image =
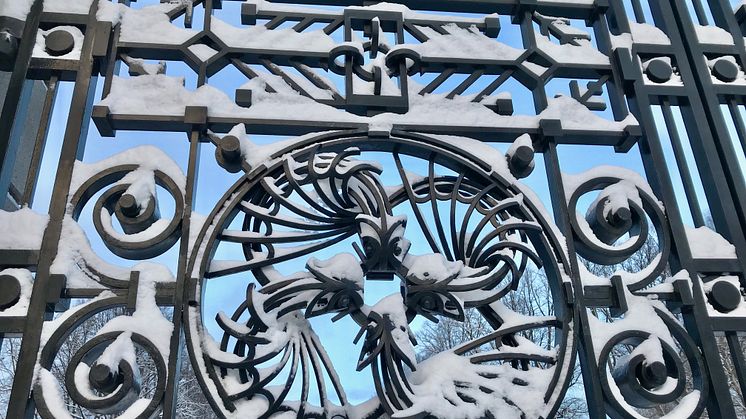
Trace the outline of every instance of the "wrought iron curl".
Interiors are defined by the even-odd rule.
[[[693,340],[672,315],[663,309],[654,306],[653,310],[670,334],[670,338],[660,336],[649,331],[630,329],[624,330],[599,343],[603,345],[598,356],[601,382],[612,417],[622,418],[643,417],[636,409],[647,409],[677,402],[676,417],[695,418],[700,416],[704,408],[708,396],[707,373],[701,354]],[[621,348],[623,355],[615,354]]]
[[[70,201],[71,213],[76,221],[85,206],[95,194],[103,191],[96,201],[93,208],[93,221],[96,231],[110,251],[123,258],[142,260],[158,256],[171,248],[181,235],[181,224],[184,213],[183,179],[174,178],[175,174],[162,171],[158,169],[144,168],[139,164],[118,164],[98,171],[90,176],[73,191]],[[174,201],[174,212],[170,219],[162,218],[159,209],[156,185],[164,188]],[[121,233],[116,230],[113,221],[115,217],[122,229]]]
[[[662,206],[643,181],[637,182],[629,179],[636,179],[640,177],[622,168],[609,168],[617,172],[616,174],[604,173],[584,179],[566,192],[568,198],[568,207],[576,248],[579,255],[591,262],[602,265],[616,265],[628,260],[650,240],[655,240],[658,250],[658,255],[639,271],[623,278],[628,288],[633,291],[641,289],[653,282],[665,269],[671,248],[671,240],[666,217]],[[588,208],[583,217],[578,208],[582,196],[598,190],[597,197]]]
[[[94,414],[127,414],[136,419],[150,418],[159,411],[166,390],[167,370],[164,354],[151,339],[135,331],[112,327],[107,322],[94,338],[84,343],[73,355],[68,364],[64,366],[64,386],[71,401]],[[60,399],[59,384],[50,372],[58,352],[69,335],[88,320],[108,310],[127,305],[126,297],[119,297],[105,290],[100,296],[69,311],[45,340],[39,359],[39,367],[33,393],[38,413],[45,419],[57,418],[60,414],[59,407],[64,405]],[[152,360],[157,382],[146,398],[142,398],[142,383],[138,359],[142,360],[145,353]]]

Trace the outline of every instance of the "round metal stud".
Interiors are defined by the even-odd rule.
[[[609,221],[612,225],[616,227],[625,225],[632,220],[632,213],[630,209],[625,207],[621,207],[610,213]]]
[[[641,385],[646,389],[651,390],[664,384],[668,378],[667,369],[664,363],[657,361],[649,364],[645,363],[640,363],[637,375]]]
[[[119,376],[117,371],[112,371],[108,366],[100,364],[96,364],[89,370],[89,380],[94,388],[102,392],[109,393],[115,389],[120,383]]]
[[[134,196],[130,194],[122,194],[118,201],[119,206],[121,207],[122,213],[128,217],[132,217],[133,218],[138,216],[140,211],[140,207],[136,200]]]
[[[737,64],[730,60],[726,59],[718,59],[714,64],[712,68],[712,74],[719,80],[725,82],[732,82],[736,80],[738,76],[739,68]]]
[[[0,275],[0,291],[0,311],[4,310],[13,306],[20,300],[21,292],[21,285],[19,281],[15,276],[9,275]]]
[[[228,135],[223,137],[219,145],[221,152],[226,160],[229,161],[234,162],[240,159],[240,142],[238,138],[232,135]]]
[[[509,168],[512,174],[519,179],[524,178],[531,174],[534,168],[534,157],[535,153],[532,147],[526,146],[518,146],[509,159]]]
[[[650,80],[656,83],[662,83],[666,82],[670,80],[673,74],[673,69],[671,65],[664,60],[660,59],[653,59],[648,63],[645,71]]]
[[[46,35],[45,42],[46,51],[53,56],[60,56],[65,55],[71,52],[75,46],[75,42],[74,38],[70,32],[63,30],[56,30]]]
[[[240,140],[236,137],[232,135],[226,135],[217,143],[216,158],[220,166],[232,173],[235,173],[241,170],[241,157]]]
[[[732,311],[739,306],[742,297],[739,288],[730,282],[724,281],[717,281],[712,287],[709,293],[709,298],[710,302],[715,309],[720,312],[725,313]]]

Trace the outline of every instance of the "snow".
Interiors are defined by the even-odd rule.
[[[44,12],[53,13],[88,14],[93,0],[43,0],[44,7],[43,8]],[[8,0],[11,1],[18,1],[16,0]]]
[[[408,323],[406,313],[406,307],[401,294],[392,294],[380,300],[370,310],[379,314],[385,318],[387,316],[394,326],[389,333],[390,333],[395,345],[401,352],[401,356],[404,357],[403,361],[410,365],[415,366],[417,365],[415,350],[413,345],[414,337]],[[388,329],[385,325],[383,329]]]
[[[594,179],[607,177],[620,180],[616,183],[623,182],[626,186],[616,192],[625,191],[628,193],[632,185],[650,197],[655,199],[655,195],[650,186],[641,175],[631,170],[622,167],[606,165],[602,165],[593,168],[587,171],[576,174],[563,173],[562,175],[566,198],[569,200],[576,190],[583,184]],[[662,202],[658,202],[659,207],[663,212],[664,208]]]
[[[463,28],[452,22],[441,27],[449,33],[443,35],[431,28],[423,26],[416,27],[430,39],[422,43],[398,45],[392,48],[389,54],[402,49],[410,49],[425,57],[438,57],[486,60],[511,61],[515,60],[525,51],[514,48],[490,38],[481,33],[475,25],[468,28]]]
[[[299,33],[290,28],[276,29],[269,29],[265,26],[259,25],[240,28],[231,25],[217,18],[212,18],[211,31],[229,47],[245,49],[267,49],[270,45],[273,51],[282,50],[327,53],[338,44],[328,35],[320,30]]]
[[[659,45],[670,45],[670,39],[662,30],[650,24],[631,22],[629,23],[633,41],[637,43],[641,43]]]
[[[231,129],[227,135],[232,135],[239,139],[242,156],[250,167],[253,169],[263,164],[269,166],[271,158],[283,150],[290,148],[292,145],[302,143],[304,139],[317,135],[317,134],[303,136],[301,137],[277,141],[264,145],[259,145],[252,142],[246,132],[245,124],[237,124]]]
[[[240,107],[223,92],[209,85],[200,86],[196,91],[186,91],[183,78],[160,75],[144,75],[130,78],[114,77],[111,92],[99,105],[108,106],[112,113],[141,115],[146,108],[149,115],[178,116],[183,115],[186,106],[206,106],[210,117],[245,118],[297,121],[317,121],[368,124],[379,129],[390,130],[396,124],[421,124],[447,126],[474,126],[529,129],[538,128],[542,119],[560,119],[565,130],[622,132],[626,127],[638,124],[632,115],[621,121],[611,121],[596,115],[571,97],[561,96],[549,100],[549,105],[539,116],[525,115],[508,116],[497,115],[491,110],[478,103],[471,102],[471,98],[460,96],[448,100],[445,94],[418,95],[420,87],[410,81],[410,109],[406,114],[384,113],[368,118],[350,114],[301,95],[288,86],[278,93],[266,92],[267,80],[272,80],[271,75],[261,75],[240,87],[252,91],[252,105],[247,108]]]
[[[104,231],[109,235],[114,238],[125,243],[137,243],[153,239],[166,230],[170,224],[172,219],[162,218],[154,222],[144,230],[138,233],[128,234],[122,234],[113,227],[111,216],[106,209],[102,209],[100,215]]]
[[[733,36],[727,31],[717,26],[711,25],[712,26],[695,25],[695,30],[698,39],[701,44],[718,45],[733,45],[734,43]]]
[[[173,323],[164,317],[155,301],[156,292],[155,288],[156,282],[174,282],[174,277],[165,266],[144,262],[134,268],[140,272],[137,291],[136,308],[131,316],[124,315],[116,317],[107,322],[96,334],[99,335],[110,332],[130,332],[138,334],[149,340],[156,348],[167,365],[170,352],[170,342],[173,329]],[[121,344],[125,346],[126,342]]]
[[[628,308],[622,319],[618,319],[610,323],[606,323],[592,315],[588,316],[596,360],[598,361],[602,350],[606,343],[618,334],[631,329],[646,332],[664,342],[673,348],[677,346],[666,325],[655,311],[656,307],[665,312],[669,312],[661,302],[649,298],[635,295],[623,287]]]
[[[97,358],[96,364],[107,366],[111,371],[115,371],[119,369],[119,363],[122,359],[134,367],[136,366],[136,356],[134,344],[131,339],[133,333],[129,332],[124,332],[117,337],[110,345],[106,347],[102,354]]]
[[[79,60],[85,35],[76,27],[72,26],[58,26],[48,30],[38,30],[36,37],[36,42],[33,51],[32,56],[36,58],[64,59],[69,60]],[[74,47],[69,53],[59,56],[53,56],[47,53],[45,43],[46,36],[50,33],[59,30],[63,30],[71,34],[74,40]]]
[[[67,286],[71,288],[101,288],[104,286],[98,283],[99,278],[89,268],[113,278],[124,280],[129,280],[129,270],[104,262],[92,249],[84,231],[70,215],[66,215],[63,221],[61,236],[66,238],[59,243],[58,251],[53,263],[50,268],[50,273],[66,275]]]
[[[33,277],[30,271],[26,269],[14,269],[11,268],[0,271],[0,275],[9,275],[15,277],[19,282],[21,290],[19,299],[17,303],[10,307],[0,311],[0,317],[5,316],[25,316],[27,312],[30,299],[33,287]]]
[[[47,369],[42,368],[38,372],[37,383],[41,386],[47,408],[53,413],[55,418],[60,419],[73,419],[68,410],[65,402],[62,397],[62,391],[59,383],[55,376]]]
[[[87,181],[101,171],[120,165],[139,165],[138,169],[126,175],[118,184],[142,181],[152,177],[155,170],[159,170],[174,181],[183,195],[185,189],[186,179],[180,167],[164,152],[155,146],[146,145],[131,148],[95,163],[84,163],[76,160],[70,187],[70,191],[75,192]],[[139,197],[144,199],[143,193],[150,193],[155,189],[147,189],[144,191],[140,190]],[[148,184],[147,188],[154,188],[154,184]],[[132,79],[138,79],[147,76],[140,76]],[[166,77],[158,75],[153,77]]]
[[[113,2],[106,0],[99,0],[99,4],[96,15],[96,19],[99,21],[107,21],[112,23],[113,26],[119,23],[123,14],[126,13],[129,8],[123,4]]]
[[[341,280],[347,280],[362,284],[364,276],[359,260],[353,255],[349,253],[339,253],[326,260],[320,260],[314,257],[309,258],[307,264],[329,277]]]
[[[642,208],[643,203],[640,197],[637,187],[635,183],[625,179],[623,179],[618,182],[606,187],[599,193],[597,197],[589,207],[586,219],[593,215],[597,207],[603,204],[602,213],[604,217],[609,217],[609,214],[613,213],[621,209],[629,209],[629,201]]]
[[[662,417],[662,419],[676,419],[690,416],[691,413],[696,409],[700,399],[701,395],[699,390],[692,390],[690,393],[683,397],[679,400],[674,408],[667,414]]]
[[[420,281],[431,283],[452,279],[457,276],[464,267],[461,261],[450,262],[441,253],[429,253],[431,254],[417,255],[407,254],[403,262],[404,266],[407,267],[407,277],[411,276]]]
[[[506,156],[510,157],[516,152],[518,148],[523,147],[528,147],[532,150],[534,150],[532,141],[530,135],[526,134],[523,134],[517,138],[511,145],[507,152],[506,151]]]
[[[545,53],[555,61],[561,64],[585,64],[606,65],[610,65],[609,57],[605,55],[592,46],[591,41],[579,39],[575,41],[581,45],[565,44],[557,44],[552,42],[539,34],[536,35],[537,48]]]
[[[737,307],[731,311],[724,313],[717,310],[712,306],[707,298],[705,298],[708,314],[712,317],[727,317],[742,318],[746,316],[746,302],[744,299],[743,295],[741,295],[740,301]],[[724,275],[702,284],[702,290],[705,294],[709,293],[717,282],[727,282],[736,287],[736,289],[741,290],[741,284],[738,276],[730,275]]]
[[[698,258],[707,259],[711,258],[720,259],[733,259],[737,258],[735,247],[722,236],[708,227],[704,226],[697,228],[693,228],[686,226],[685,229],[686,235],[693,258]]]
[[[197,31],[181,28],[171,23],[170,19],[166,13],[174,8],[179,6],[173,4],[166,3],[135,9],[127,8],[121,16],[120,42],[143,43],[153,43],[173,45],[179,45],[184,43],[198,33]]]
[[[189,236],[189,241],[188,250],[189,254],[190,254],[196,243],[198,237],[207,219],[205,215],[192,211],[190,215]]]
[[[376,123],[378,127],[391,126],[398,124],[417,124],[443,126],[496,127],[505,128],[509,127],[527,129],[538,128],[541,120],[548,119],[560,119],[563,129],[585,131],[609,131],[614,132],[623,131],[626,127],[637,125],[636,119],[631,115],[621,121],[613,121],[602,118],[569,96],[560,96],[548,100],[548,107],[538,115],[515,115],[511,116],[499,115],[478,103],[471,102],[471,98],[460,96],[450,99],[445,98],[446,94],[434,94],[418,95],[420,87],[410,79],[409,111],[404,114],[383,113],[368,119],[370,124]]]
[[[632,48],[633,43],[649,44],[654,45],[671,45],[670,39],[662,30],[651,24],[643,23],[629,22],[631,33],[623,33],[619,35],[611,35],[612,49],[621,48]]]
[[[5,0],[0,3],[0,16],[5,16],[13,18],[24,21],[30,10],[34,0]]]
[[[266,83],[257,77],[240,88],[252,90],[252,105],[248,108],[240,107],[223,92],[209,85],[203,85],[195,91],[188,91],[184,86],[184,78],[160,75],[146,75],[128,78],[114,77],[111,92],[99,105],[108,106],[112,113],[141,115],[146,108],[149,115],[183,116],[186,106],[207,106],[209,116],[218,117],[273,119],[296,119],[323,121],[348,122],[358,121],[362,122],[362,118],[316,102],[295,92],[284,94],[269,93],[264,90]]]
[[[102,300],[117,297],[111,290],[106,290],[101,292],[98,296],[63,312],[59,316],[53,320],[43,322],[42,331],[40,337],[40,348],[43,348],[49,339],[65,321],[78,313],[83,313],[87,308],[89,306]]]
[[[201,61],[206,62],[216,54],[219,52],[217,51],[207,45],[203,44],[196,44],[188,47],[189,50],[197,56]]]
[[[440,419],[463,419],[482,418],[487,411],[500,418],[539,417],[546,415],[543,400],[547,385],[550,381],[554,367],[546,369],[534,368],[524,372],[513,368],[508,364],[473,364],[469,357],[457,355],[451,352],[443,352],[424,361],[416,371],[411,374],[410,379],[413,395],[413,407],[395,413],[391,418],[405,418],[424,411]],[[529,384],[525,386],[520,386],[509,384],[513,379],[520,379]],[[464,402],[457,394],[457,392],[474,399],[475,403]],[[486,374],[499,377],[493,379],[485,378]],[[489,389],[489,393],[482,390]]]
[[[32,250],[41,248],[43,235],[50,217],[45,214],[40,214],[27,207],[24,207],[16,211],[11,212],[0,210],[0,249],[17,249]]]

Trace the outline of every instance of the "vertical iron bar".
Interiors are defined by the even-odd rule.
[[[579,324],[578,330],[580,347],[577,352],[580,361],[589,416],[595,418],[606,417],[603,392],[597,371],[599,371],[594,353],[592,338],[590,332],[588,314],[583,303],[584,298],[579,273],[578,262],[572,240],[566,241],[576,301],[573,316],[573,322]],[[572,231],[562,178],[561,169],[557,152],[555,138],[543,137],[546,148],[543,153],[546,172],[556,224],[565,237],[572,237]],[[524,48],[536,48],[537,43],[532,21],[532,15],[530,11],[526,11],[519,17]],[[541,79],[532,90],[536,115],[547,108],[548,102],[545,90],[545,82]]]
[[[709,24],[707,16],[703,6],[700,0],[691,0],[694,8],[697,19],[700,25],[705,25],[705,26]]]
[[[25,186],[24,187],[22,200],[19,204],[32,206],[40,168],[48,133],[49,126],[56,97],[58,82],[58,75],[52,75],[47,85],[47,90],[38,129]]]
[[[741,393],[742,402],[746,405],[746,359],[744,359],[744,354],[737,333],[728,331],[725,335],[738,381],[739,388]]]
[[[639,23],[645,23],[645,18],[643,9],[640,0],[631,0],[633,10],[635,17],[636,22]]]
[[[27,83],[26,76],[36,40],[36,33],[39,25],[42,8],[42,0],[34,0],[27,17],[18,51],[0,115],[0,175],[4,175],[0,181],[0,189],[1,203],[5,201],[13,162],[11,156],[14,152],[20,136],[14,134],[14,130],[23,128],[22,118],[18,118],[18,114],[23,112],[22,97],[24,93],[24,87]],[[30,85],[25,87],[30,90]]]
[[[47,309],[47,294],[50,281],[50,268],[56,255],[64,218],[66,214],[69,189],[75,161],[83,154],[90,109],[95,91],[96,80],[93,76],[93,58],[92,53],[95,37],[95,31],[91,29],[96,20],[96,13],[98,2],[93,2],[88,16],[86,33],[83,42],[72,100],[69,113],[49,210],[49,222],[43,236],[38,265],[28,309],[17,367],[10,396],[7,418],[29,418],[34,416],[34,402],[29,396],[33,383],[36,362],[40,347],[41,332],[45,320],[52,315]]]
[[[728,100],[728,104],[729,110],[735,126],[739,141],[741,145],[742,152],[746,155],[746,125],[744,121],[743,117],[740,112],[739,107],[734,97],[730,97]]]
[[[661,108],[665,123],[673,149],[675,158],[684,188],[685,193],[692,216],[696,227],[700,227],[705,225],[705,220],[700,207],[692,178],[692,174],[685,156],[683,144],[676,125],[668,98],[664,96],[661,100]]]
[[[190,274],[187,270],[189,254],[189,241],[191,226],[191,216],[195,198],[194,194],[198,175],[201,133],[200,129],[194,128],[189,135],[189,142],[190,146],[184,202],[185,207],[179,251],[179,260],[176,279],[176,286],[174,297],[173,323],[174,327],[171,339],[167,382],[163,405],[163,419],[175,418],[178,396],[178,383],[180,378],[181,350],[183,339],[183,316],[188,315],[188,311],[185,307],[185,294],[187,290],[185,286]]]

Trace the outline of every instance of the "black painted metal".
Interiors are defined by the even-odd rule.
[[[163,13],[191,28],[195,7],[204,10],[202,27],[183,43],[120,40],[122,23],[99,21],[99,2],[93,1],[87,14],[50,13],[36,0],[25,22],[0,16],[0,69],[13,70],[0,118],[1,194],[8,194],[26,83],[39,78],[49,86],[21,204],[31,204],[58,83],[75,83],[45,229],[39,248],[0,249],[0,269],[0,284],[0,344],[4,335],[23,337],[6,417],[61,417],[49,372],[66,336],[96,314],[119,306],[128,312],[74,353],[61,383],[71,401],[92,414],[176,417],[180,364],[189,361],[216,416],[291,414],[298,417],[437,417],[439,408],[418,392],[416,375],[433,366],[412,356],[415,343],[409,324],[416,318],[464,320],[466,311],[474,308],[493,331],[445,354],[467,360],[465,369],[479,372],[473,382],[453,379],[454,394],[442,399],[469,417],[555,417],[578,359],[591,418],[657,416],[679,406],[678,417],[740,417],[745,400],[736,400],[735,387],[746,396],[746,363],[739,334],[746,332],[746,181],[742,164],[746,151],[746,127],[742,113],[746,100],[746,5],[732,10],[729,1],[624,1],[406,0],[396,2],[410,11],[360,0],[245,2],[240,7],[242,25],[303,35],[313,27],[341,35],[328,50],[228,42],[220,37],[213,16],[224,4],[216,0],[182,2]],[[202,103],[185,104],[183,115],[164,114],[157,109],[121,112],[105,103],[93,105],[97,82],[103,78],[103,97],[113,97],[121,62],[133,78],[167,75],[167,61],[184,62],[194,73],[198,88],[209,84],[209,79],[228,66],[262,87],[235,90],[236,112],[218,114]],[[91,119],[103,137],[130,130],[186,132],[188,152],[185,176],[132,157],[76,178]],[[327,354],[306,319],[319,316],[350,317],[360,328],[358,370],[369,369],[378,398],[364,410],[351,406]],[[83,285],[54,267],[69,254],[74,226],[90,200],[96,234],[114,255],[133,260],[151,260],[179,244],[175,282],[151,283],[149,265],[110,271],[84,251],[74,261],[90,282]],[[645,180],[620,169],[601,169],[580,180],[564,173],[571,165],[560,160],[560,148],[571,143],[641,155]],[[544,271],[553,317],[513,325],[498,304],[519,287],[531,264]],[[523,44],[511,58],[417,49],[461,29],[484,42],[500,41],[501,22],[494,13],[509,16]],[[244,172],[202,224],[194,221],[200,149],[214,144],[216,163],[230,173]],[[238,273],[246,276],[245,302],[216,319],[223,337],[210,346],[202,319],[206,282]],[[453,76],[463,75],[441,98],[493,112],[500,125],[409,118],[419,99],[436,96]],[[548,83],[567,78],[571,98],[589,114],[608,108],[615,121],[637,121],[609,128],[572,123],[548,111]],[[307,106],[323,105],[345,118],[246,114],[266,95],[282,95],[263,75],[280,80]],[[173,309],[172,332],[162,339],[126,325],[149,302]],[[243,134],[308,135],[269,153],[259,165],[243,144]],[[582,261],[606,267],[628,262],[652,241],[657,255],[636,275],[621,271],[593,279]],[[537,118],[531,122],[512,117],[515,98],[494,95],[510,79],[530,91]],[[137,357],[112,357],[107,348],[127,349],[129,344],[147,354],[155,375],[148,401],[137,403],[142,391]],[[398,280],[402,295],[373,308],[364,304],[365,280]],[[174,213],[163,223],[154,191],[143,198],[133,186],[142,172],[174,199]],[[546,175],[553,218],[517,179]],[[609,59],[604,61],[550,54],[551,45],[589,48]],[[550,329],[552,351],[537,351],[525,343],[528,330]],[[305,268],[300,274],[281,276],[271,266],[302,258]],[[239,244],[243,259],[220,261],[217,250],[224,243]],[[499,161],[477,141],[513,144]],[[321,261],[313,254],[349,242],[349,251]],[[510,395],[537,390],[536,412]],[[701,249],[725,240],[734,251],[703,255]],[[276,7],[275,3],[340,6],[313,10]],[[694,235],[692,227],[711,226],[721,237]],[[190,46],[210,46],[216,54],[202,60]],[[418,258],[409,246],[415,239],[431,251]],[[494,78],[470,97],[466,93],[485,76]],[[433,75],[421,88],[414,83],[417,73]],[[389,174],[401,181],[394,189],[381,180]],[[385,92],[387,79],[397,80],[398,92]],[[309,387],[317,388],[320,407],[312,404]],[[370,156],[390,161],[386,168],[366,160]],[[269,383],[289,368],[279,389]],[[116,219],[124,233],[111,233],[111,219]],[[343,81],[334,86],[323,74],[335,74]],[[416,178],[406,164],[426,168]],[[302,384],[296,401],[290,391],[296,381]],[[36,45],[38,30],[45,30],[44,45]],[[546,173],[533,173],[540,156]],[[87,303],[70,309],[70,300],[80,298]],[[80,43],[66,25],[84,33]],[[680,177],[684,196],[677,196],[676,176]],[[540,371],[542,380],[520,375]],[[375,122],[383,114],[394,115],[385,123]],[[160,234],[142,235],[157,224]],[[412,11],[448,12],[424,15]]]

